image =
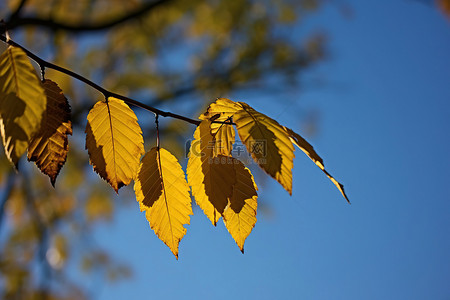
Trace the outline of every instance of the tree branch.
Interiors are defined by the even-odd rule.
[[[9,40],[4,36],[0,34],[0,39],[6,43],[12,46],[21,48],[27,55],[29,57],[37,62],[41,68],[48,68],[53,69],[60,72],[68,75],[79,80],[92,87],[100,92],[104,95],[106,99],[112,97],[122,100],[128,104],[145,109],[157,115],[164,117],[169,117],[181,120],[198,126],[201,121],[192,119],[187,117],[170,112],[164,111],[158,109],[122,95],[112,92],[100,86],[88,79],[74,72],[64,68],[51,63],[42,59],[28,50],[22,46],[11,40]]]
[[[134,11],[126,15],[118,17],[118,18],[95,24],[69,24],[53,20],[52,18],[46,19],[31,17],[18,17],[18,14],[12,15],[6,23],[8,30],[27,25],[35,25],[55,30],[62,30],[74,32],[91,31],[95,31],[107,29],[128,21],[132,19],[141,17],[153,9],[172,0],[159,0],[147,3],[146,3]]]

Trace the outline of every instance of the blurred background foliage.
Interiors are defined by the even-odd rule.
[[[12,38],[42,58],[74,71],[113,91],[130,97],[146,104],[194,118],[215,98],[228,96],[238,91],[259,95],[273,94],[276,101],[288,101],[275,95],[281,92],[303,88],[302,74],[326,57],[326,35],[320,30],[302,29],[305,22],[326,4],[318,0],[281,0],[277,1],[229,0],[161,0],[157,1],[125,0],[9,0],[0,2],[0,13]],[[0,160],[0,298],[5,299],[93,299],[99,282],[120,280],[132,276],[132,271],[127,267],[125,258],[112,257],[109,250],[99,248],[89,231],[100,223],[113,221],[116,210],[125,205],[136,205],[132,187],[121,188],[119,197],[93,171],[84,148],[84,130],[87,112],[102,96],[97,91],[65,75],[48,69],[45,76],[58,83],[71,103],[74,133],[69,141],[70,149],[67,161],[53,189],[48,178],[23,158],[16,174],[2,153]],[[162,145],[170,150],[184,163],[186,140],[192,136],[193,126],[174,120],[162,120]],[[147,112],[134,108],[143,130],[147,151],[154,145],[155,130],[153,116]],[[439,0],[439,6],[450,16],[449,1]],[[81,273],[87,279],[82,283],[77,281],[72,273]],[[347,16],[349,11],[343,4],[342,10]],[[316,114],[303,119],[318,119]],[[314,132],[314,126],[305,126]]]

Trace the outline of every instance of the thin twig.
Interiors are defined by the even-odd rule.
[[[12,46],[21,48],[27,55],[29,57],[38,63],[42,67],[53,69],[60,72],[68,75],[83,82],[88,85],[92,87],[102,93],[106,98],[111,97],[117,98],[122,100],[128,104],[145,109],[155,114],[165,117],[169,117],[181,120],[195,125],[199,125],[201,121],[192,119],[187,117],[170,112],[164,111],[158,109],[142,103],[138,101],[116,93],[110,91],[100,86],[88,79],[74,72],[44,60],[31,52],[27,49],[13,41],[8,39],[4,36],[0,34],[0,39],[6,43]]]
[[[131,105],[142,108],[153,113],[158,116],[175,118],[198,126],[202,121],[193,119],[177,114],[171,112],[163,111],[154,107],[147,105],[136,100],[130,98],[110,91],[106,89],[86,78],[72,71],[62,67],[49,62],[39,57],[24,47],[10,39],[0,34],[0,40],[12,46],[21,48],[25,52],[27,56],[34,60],[42,68],[49,68],[60,72],[70,76],[92,87],[104,95],[105,98],[113,97],[122,100],[128,104]],[[236,125],[235,123],[228,121],[223,122],[219,121],[212,121],[212,123],[226,124],[229,125]]]
[[[157,134],[156,139],[156,146],[158,150],[160,147],[160,143],[159,128],[159,124],[158,115],[155,115],[155,119],[156,131]]]

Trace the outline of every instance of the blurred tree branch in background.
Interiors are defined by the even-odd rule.
[[[19,17],[21,11],[25,4],[26,0],[22,0],[19,4],[14,12],[6,22],[8,29],[11,30],[17,27],[21,27],[29,25],[49,28],[55,31],[60,30],[77,32],[102,30],[110,28],[132,19],[139,18],[160,5],[171,1],[169,0],[163,0],[145,3],[135,10],[117,18],[103,21],[96,24],[86,24],[82,23],[76,24],[67,24],[63,22],[54,21],[53,19],[49,18],[47,19],[35,17]]]

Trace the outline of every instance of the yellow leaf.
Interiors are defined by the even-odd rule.
[[[219,121],[224,121],[231,117],[237,111],[243,109],[239,102],[235,102],[226,98],[219,98],[213,103],[209,105],[206,112],[200,115],[199,119],[202,120],[210,119],[212,121],[216,120]]]
[[[275,179],[292,195],[292,173],[294,153],[294,148],[286,132],[279,123],[265,115],[256,111],[245,103],[239,102],[243,109],[238,111],[233,116],[233,120],[236,124],[237,130],[241,140],[245,144],[248,151],[256,163],[267,173]]]
[[[233,144],[235,143],[235,131],[233,126],[231,125],[216,123],[211,123],[210,126],[211,134],[213,137],[213,142],[214,146],[213,151],[213,156],[216,157],[220,155],[227,156],[231,156],[233,148]]]
[[[70,106],[67,100],[61,90],[56,83],[50,80],[45,80],[43,85],[47,98],[47,108],[44,114],[43,123],[39,131],[33,137],[28,148],[28,161],[35,161],[39,169],[45,174],[49,176],[52,184],[54,186],[56,178],[65,162],[68,151],[68,134],[72,135],[72,124],[70,118]]]
[[[30,138],[38,131],[41,125],[43,114],[46,108],[46,97],[38,77],[26,54],[22,49],[10,46],[0,57],[0,129],[5,150],[6,155],[11,162],[17,167],[19,159],[26,150],[28,146]]]
[[[249,170],[238,160],[233,158],[234,162],[233,163],[237,180],[233,186],[233,192],[229,200],[229,204],[226,208],[223,214],[224,223],[229,232],[232,236],[242,252],[244,252],[244,242],[252,230],[256,223],[257,203],[257,187]]]
[[[322,158],[317,154],[312,146],[306,140],[289,128],[283,126],[283,127],[289,136],[292,142],[308,156],[327,176],[335,185],[339,190],[346,200],[350,203],[350,202],[345,192],[342,184],[340,183],[332,176],[325,170]]]
[[[213,137],[210,131],[210,121],[204,119],[194,133],[194,139],[191,144],[187,169],[188,181],[196,202],[215,226],[228,203],[228,199],[232,194],[235,181],[235,172],[232,158],[221,155],[214,157],[213,151],[214,147]]]
[[[257,193],[257,188],[250,171],[238,159],[231,157],[231,147],[234,142],[234,129],[229,125],[217,123],[212,123],[208,120],[203,120],[194,133],[194,140],[191,145],[187,170],[189,183],[197,203],[215,226],[222,215],[225,225],[239,247],[243,251],[244,242],[256,223]],[[225,142],[226,147],[217,147],[220,139]]]
[[[157,235],[171,250],[178,260],[178,246],[180,241],[186,233],[185,225],[190,223],[189,215],[192,215],[191,201],[189,193],[189,188],[185,178],[185,174],[177,160],[171,153],[164,149],[153,148],[143,157],[134,186],[137,200],[140,204],[141,211],[145,211],[148,222]]]
[[[221,123],[217,123],[211,122],[210,127],[211,131],[214,141],[214,146],[213,155],[215,156],[222,155],[227,156],[231,156],[232,147],[235,141],[235,132],[233,126]],[[203,120],[207,120],[219,122],[231,122],[231,118],[234,113],[243,108],[240,104],[228,99],[224,98],[218,98],[215,103],[210,104],[206,112],[200,115],[199,119]]]
[[[124,185],[128,185],[135,176],[139,167],[140,158],[144,152],[142,131],[137,121],[137,117],[124,101],[111,97],[106,102],[100,101],[91,109],[87,117],[88,122],[86,128],[86,147],[89,153],[90,162],[97,173],[111,185],[116,192]]]

